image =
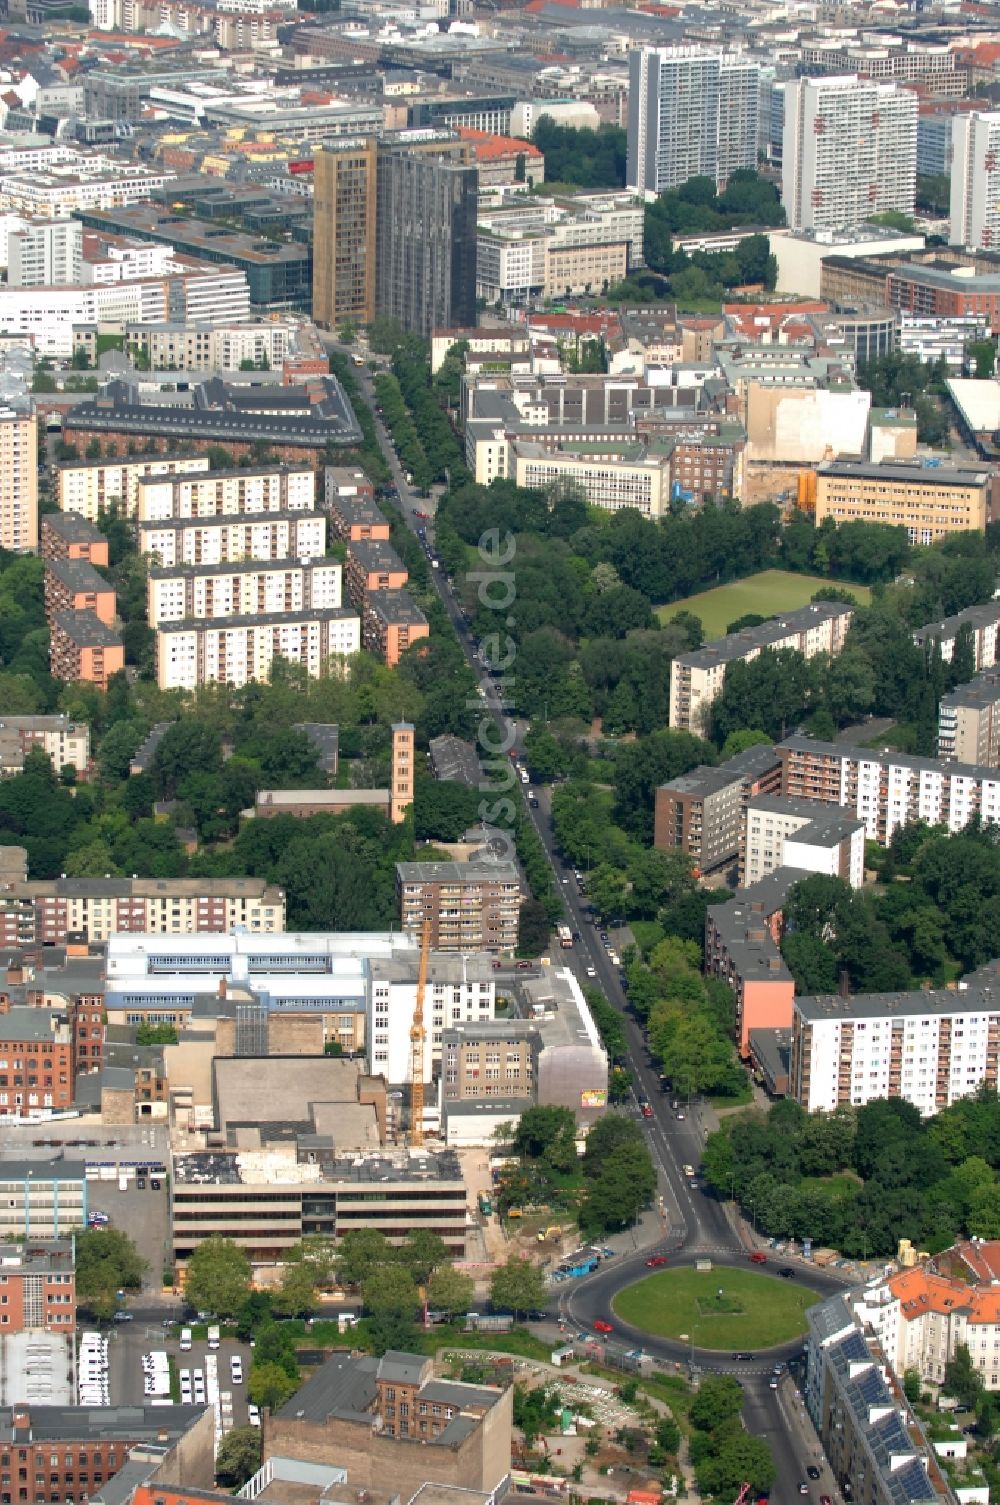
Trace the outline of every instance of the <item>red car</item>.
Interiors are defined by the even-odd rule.
[[[750,1262],[757,1264],[762,1264],[767,1262],[767,1258],[766,1254],[760,1251],[755,1251],[749,1255]]]
[[[668,1264],[668,1258],[664,1255],[654,1255],[645,1261],[647,1268],[658,1268]]]
[[[596,1319],[593,1324],[595,1331],[605,1335],[610,1334],[614,1331],[612,1324],[602,1319]]]
[[[642,1116],[648,1119],[653,1117],[653,1111],[651,1105],[647,1102],[643,1102],[641,1105]]]
[[[426,520],[430,517],[428,512],[414,509],[414,515],[417,519]]]

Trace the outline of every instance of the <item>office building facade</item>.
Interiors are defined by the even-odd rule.
[[[785,82],[782,172],[782,198],[789,225],[794,229],[841,229],[865,224],[872,215],[892,210],[912,216],[915,192],[918,108],[917,94],[905,87],[852,76],[796,79]]]
[[[377,144],[375,137],[331,139],[317,148],[314,157],[313,318],[323,327],[336,331],[347,319],[369,324],[375,315],[376,207]]]
[[[409,131],[382,138],[378,148],[377,187],[376,307],[378,314],[397,319],[404,329],[429,338],[435,328],[476,324],[476,280],[478,173],[467,157],[468,149],[453,132]]]
[[[910,543],[927,546],[955,532],[984,532],[989,515],[991,477],[988,471],[892,463],[872,464],[835,459],[820,465],[816,473],[816,525],[831,517],[835,523],[858,521],[905,527]]]

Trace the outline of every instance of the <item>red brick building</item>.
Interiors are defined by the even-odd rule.
[[[71,1242],[58,1240],[46,1241],[33,1240],[30,1244],[0,1247],[0,1338],[22,1332],[41,1329],[57,1333],[72,1334],[76,1328],[76,1299],[74,1250]]]

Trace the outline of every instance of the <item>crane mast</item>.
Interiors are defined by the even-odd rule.
[[[424,1004],[431,934],[431,924],[429,919],[424,921],[419,962],[415,1007],[410,1031],[411,1053],[411,1131],[410,1136],[412,1145],[419,1147],[423,1145],[424,1071],[424,1047],[426,1036],[424,1024]]]

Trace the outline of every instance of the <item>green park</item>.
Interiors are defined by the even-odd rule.
[[[871,598],[870,588],[853,583],[776,569],[769,569],[736,581],[685,597],[657,609],[662,622],[682,611],[690,612],[700,618],[707,641],[723,636],[729,624],[751,613],[765,617],[807,605],[817,591],[823,588],[835,587],[851,592],[862,605],[869,605]]]
[[[729,1268],[702,1270],[679,1268],[657,1273],[623,1289],[613,1300],[614,1315],[638,1330],[659,1337],[690,1342],[694,1348],[717,1350],[762,1350],[790,1341],[805,1332],[805,1311],[817,1301],[816,1295],[793,1282],[748,1270]]]

